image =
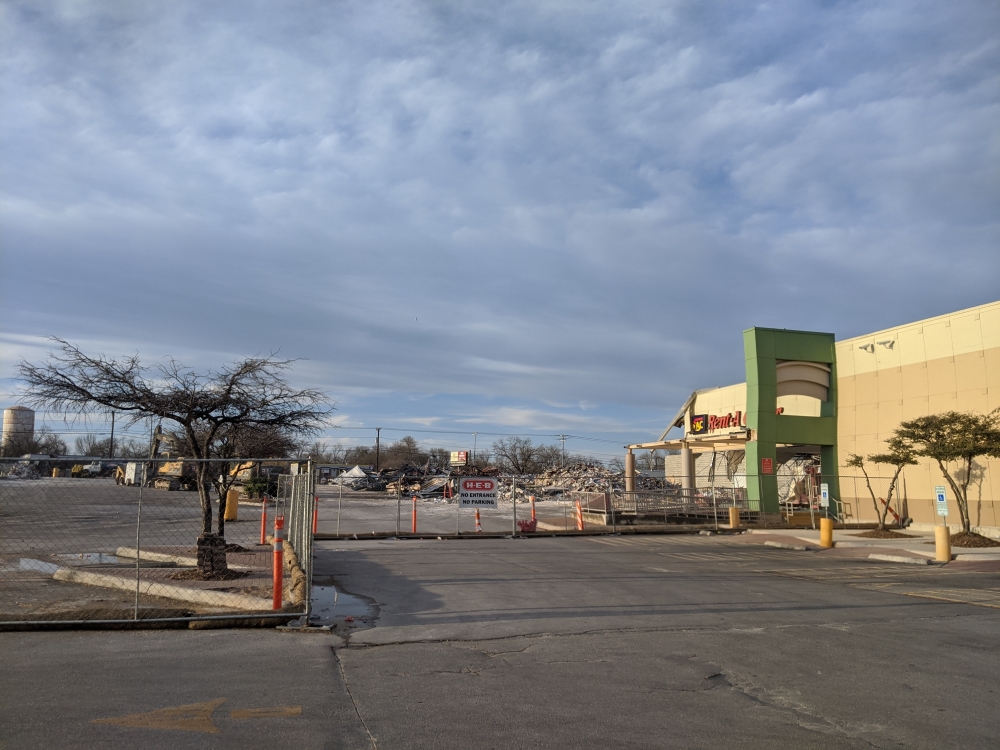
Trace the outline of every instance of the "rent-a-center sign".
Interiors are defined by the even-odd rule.
[[[746,414],[741,411],[736,411],[735,414],[717,415],[708,414],[692,415],[690,422],[690,428],[689,433],[694,435],[705,434],[718,430],[746,427]]]
[[[498,482],[495,478],[479,477],[462,477],[459,483],[459,507],[497,507],[497,498]]]

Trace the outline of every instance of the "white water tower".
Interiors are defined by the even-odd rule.
[[[35,412],[31,409],[21,406],[14,406],[4,410],[2,433],[2,439],[0,439],[0,445],[3,449],[3,453],[7,454],[7,447],[12,444],[16,452],[21,452],[18,446],[24,446],[33,441]]]

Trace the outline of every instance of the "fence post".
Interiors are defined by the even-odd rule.
[[[283,548],[284,526],[284,517],[280,515],[276,515],[275,519],[272,580],[273,584],[272,607],[273,610],[280,610],[282,606],[283,570]]]
[[[267,513],[267,496],[265,493],[262,498],[262,511],[260,529],[260,540],[259,544],[262,545],[266,544]]]
[[[512,537],[517,537],[517,525],[516,502],[516,479],[512,476],[511,486],[512,492],[512,497],[513,511],[512,516],[513,520],[512,525]]]
[[[612,529],[614,533],[617,533],[615,506],[614,503],[614,493],[613,482],[610,478],[608,481],[608,501],[612,522]]]
[[[417,534],[417,496],[413,494],[412,499],[412,513],[411,534]]]
[[[715,468],[717,452],[713,449],[713,454],[711,472],[711,490],[713,501],[713,507],[715,531],[718,532],[719,528],[718,519],[718,514],[717,501],[715,489]]]
[[[313,462],[310,458],[308,465],[307,496],[312,496],[314,500],[314,507],[312,529],[311,535],[303,523],[303,537],[306,542],[306,549],[299,563],[303,566],[305,577],[304,617],[302,621],[302,627],[308,626],[311,615],[311,596],[312,582],[314,538],[318,525],[318,517],[319,497],[316,490]]]
[[[136,538],[136,566],[135,570],[136,582],[133,619],[138,621],[138,614],[140,590],[140,571],[141,549],[141,524],[142,502],[142,492],[146,477],[146,464],[143,464],[139,489],[137,515]]]

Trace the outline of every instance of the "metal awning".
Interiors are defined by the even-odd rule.
[[[629,450],[678,450],[687,448],[696,453],[735,450],[745,450],[746,443],[750,438],[750,430],[742,430],[713,435],[691,435],[671,440],[662,440],[646,443],[635,444],[624,446]]]

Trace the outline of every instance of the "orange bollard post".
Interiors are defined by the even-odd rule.
[[[576,522],[578,531],[585,531],[585,525],[583,517],[581,502],[577,499],[575,504],[576,506]]]
[[[413,534],[417,534],[417,497],[414,495],[412,498],[412,528],[411,530]]]
[[[262,501],[262,510],[260,532],[260,545],[264,545],[268,542],[266,541],[267,519],[267,500],[265,496]]]
[[[319,495],[314,496],[314,508],[312,526],[312,532],[314,536],[317,533],[318,527],[318,511]]]
[[[273,562],[273,587],[272,610],[280,610],[282,606],[283,592],[283,549],[284,527],[284,517],[279,515],[275,519]]]
[[[476,533],[482,533],[482,528],[480,516],[480,512],[478,508],[476,508],[475,513],[475,529]]]
[[[536,507],[535,505],[536,499],[534,495],[530,495],[531,515],[531,520],[533,524],[537,523],[536,512]]]

